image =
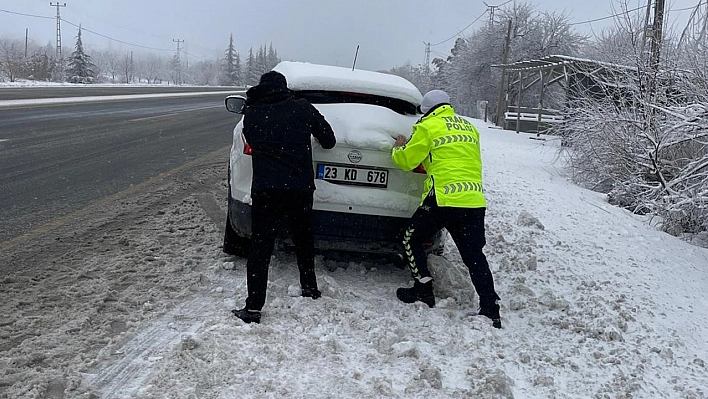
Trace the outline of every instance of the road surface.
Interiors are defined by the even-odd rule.
[[[14,238],[16,244],[18,238],[102,199],[155,178],[166,172],[219,149],[227,153],[232,139],[231,133],[237,118],[224,109],[223,100],[228,93],[223,91],[198,96],[102,101],[55,105],[50,104],[0,108],[0,248]],[[26,92],[52,92],[57,96],[74,97],[104,95],[123,95],[129,92],[154,93],[156,88],[97,88],[64,88],[0,89],[0,98],[7,100],[28,98]],[[9,97],[7,93],[12,90],[26,94]],[[195,91],[195,89],[174,88],[173,90]]]

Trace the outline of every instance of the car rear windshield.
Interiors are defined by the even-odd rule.
[[[382,106],[401,114],[409,114],[414,115],[418,112],[415,105],[407,101],[388,97],[366,94],[350,92],[332,91],[323,91],[307,90],[305,91],[294,91],[293,93],[296,98],[304,98],[314,104],[354,103],[358,103]]]

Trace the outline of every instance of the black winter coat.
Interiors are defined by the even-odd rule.
[[[281,85],[270,83],[263,83],[248,89],[243,122],[243,132],[246,142],[252,147],[252,162],[253,168],[252,191],[275,189],[283,189],[303,191],[311,191],[315,190],[311,148],[311,136],[315,137],[323,148],[330,149],[334,147],[336,141],[332,128],[315,107],[305,99],[295,99],[288,88]]]

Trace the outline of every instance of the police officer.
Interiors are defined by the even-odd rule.
[[[420,301],[432,308],[435,304],[432,279],[428,266],[423,243],[441,228],[446,228],[453,239],[470,274],[472,282],[479,296],[480,304],[479,314],[491,319],[494,327],[501,328],[498,300],[491,271],[482,249],[486,243],[484,222],[486,205],[482,182],[482,167],[479,134],[471,122],[454,114],[448,94],[440,90],[432,90],[423,97],[420,109],[424,114],[414,126],[410,141],[401,135],[396,139],[392,153],[392,160],[401,170],[409,171],[422,164],[427,173],[421,205],[411,218],[403,239],[406,260],[414,278],[414,286],[410,288],[399,288],[396,293],[398,298],[405,303]]]

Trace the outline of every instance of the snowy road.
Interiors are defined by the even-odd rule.
[[[0,253],[0,262],[21,262],[28,267],[2,277],[0,335],[0,397],[17,398],[625,398],[708,398],[708,252],[652,229],[647,222],[605,203],[603,196],[569,184],[557,164],[557,143],[529,140],[526,135],[492,129],[479,120],[489,202],[486,249],[502,299],[503,330],[494,330],[484,318],[470,316],[476,309],[456,250],[449,244],[443,260],[435,258],[438,305],[435,309],[397,302],[394,288],[409,284],[409,274],[392,266],[364,261],[342,264],[331,270],[317,265],[323,297],[317,301],[289,295],[299,280],[292,256],[278,253],[272,262],[268,298],[261,325],[245,325],[228,312],[243,303],[246,289],[244,260],[225,259],[219,249],[225,192],[226,154],[206,155],[151,186],[141,188],[112,203],[89,207],[71,223],[53,230],[32,245]]]
[[[0,105],[3,101],[22,100],[29,100],[74,97],[108,96],[123,95],[168,94],[214,91],[229,93],[242,88],[224,87],[174,86],[168,86],[164,85],[156,86],[117,85],[115,84],[103,85],[99,84],[85,85],[66,84],[65,85],[29,87],[25,86],[10,87],[4,86],[0,86]]]
[[[6,241],[31,232],[35,228],[76,211],[93,202],[155,177],[184,163],[220,148],[227,152],[232,139],[231,132],[236,121],[223,107],[224,92],[211,94],[180,93],[168,98],[146,98],[139,96],[127,96],[122,100],[103,101],[116,96],[79,97],[80,103],[70,104],[44,103],[53,100],[39,99],[26,100],[31,104],[16,108],[0,108],[0,218],[3,224],[0,234],[0,248],[6,245]]]

